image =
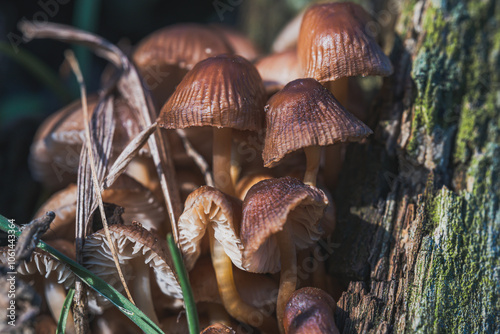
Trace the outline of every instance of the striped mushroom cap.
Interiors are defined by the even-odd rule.
[[[285,311],[284,324],[285,334],[305,334],[309,333],[328,334],[338,334],[339,332],[334,321],[334,314],[336,307],[336,303],[334,299],[324,291],[318,288],[306,287],[294,292],[288,300]]]
[[[151,268],[155,275],[157,283],[164,294],[177,298],[182,298],[181,290],[176,275],[172,269],[173,265],[167,249],[166,241],[155,234],[148,231],[138,224],[131,225],[113,225],[109,226],[109,230],[111,237],[115,244],[124,276],[126,281],[137,278],[139,274],[143,274]],[[83,249],[83,264],[91,271],[115,287],[118,291],[123,291],[106,237],[104,230],[100,230],[87,237],[85,245]],[[140,259],[143,266],[141,270],[134,268],[134,263],[139,264],[133,259]]]
[[[211,325],[202,330],[201,334],[236,334],[235,330],[223,324],[217,323],[212,325]]]
[[[225,38],[221,37],[219,33],[209,27],[193,23],[185,23],[168,26],[154,32],[142,40],[134,52],[133,59],[136,65],[140,68],[157,64],[168,64],[175,65],[182,69],[190,70],[194,65],[203,60],[220,54],[231,53],[232,49]]]
[[[367,12],[359,5],[347,2],[329,3],[312,5],[306,12],[303,18],[297,45],[298,56],[301,66],[305,71],[305,76],[313,78],[321,82],[332,81],[343,77],[377,75],[386,76],[392,74],[393,69],[389,59],[383,52],[376,42],[374,38],[366,33],[366,25],[371,19]]]
[[[329,91],[313,78],[295,80],[289,83],[280,91],[271,97],[266,108],[266,117],[267,129],[263,153],[264,167],[274,167],[287,154],[306,147],[331,145],[340,142],[360,140],[372,133],[371,129],[346,110],[342,106]]]
[[[201,252],[202,239],[205,235],[210,224],[214,228],[214,238],[219,241],[235,266],[242,268],[241,260],[243,247],[239,238],[239,231],[241,219],[241,201],[225,194],[215,188],[207,186],[202,186],[190,194],[186,200],[184,210],[178,221],[179,240],[179,244],[184,257],[185,265],[188,270],[192,269]]]
[[[228,42],[220,33],[205,25],[190,23],[183,23],[165,27],[154,32],[141,41],[133,53],[132,57],[140,72],[145,84],[151,91],[156,105],[159,109],[167,100],[189,70],[197,63],[207,58],[226,53],[232,53],[232,49]]]
[[[257,131],[262,128],[266,95],[262,81],[258,72],[252,64],[241,56],[231,55],[221,55],[203,60],[194,66],[177,87],[175,91],[161,110],[158,123],[162,128],[175,129],[196,126],[208,126]]]
[[[248,192],[243,203],[243,217],[241,231],[241,237],[244,247],[243,267],[248,271],[260,273],[268,272],[273,273],[280,271],[280,252],[276,241],[273,235],[282,230],[286,223],[291,224],[292,235],[297,249],[304,249],[318,240],[323,234],[320,224],[320,220],[328,203],[326,196],[322,191],[314,187],[306,185],[297,179],[290,177],[284,177],[277,179],[268,179],[255,184]]]

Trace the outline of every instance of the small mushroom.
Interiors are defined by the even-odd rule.
[[[211,325],[203,330],[202,330],[201,334],[236,334],[236,332],[231,328],[225,325],[221,324],[213,324],[215,325]]]
[[[277,304],[277,318],[282,332],[282,322],[286,301],[296,288],[297,276],[296,249],[304,249],[318,240],[324,234],[319,224],[328,203],[325,194],[317,188],[304,184],[297,179],[289,177],[265,180],[254,185],[248,192],[243,203],[243,218],[241,230],[241,237],[244,247],[243,267],[251,272],[262,273],[275,273],[281,270],[279,290]]]
[[[163,293],[176,298],[182,298],[181,290],[175,273],[172,269],[173,265],[168,252],[165,240],[148,231],[138,224],[131,225],[114,225],[108,226],[111,238],[115,245],[122,270],[126,281],[130,283],[131,292],[137,306],[149,317],[155,322],[159,324],[153,305],[150,284],[150,271],[153,270],[157,282]],[[104,230],[100,230],[87,237],[83,250],[83,263],[87,268],[98,276],[105,280],[119,291],[123,291],[123,287],[119,279]],[[101,298],[97,303],[106,304]]]
[[[162,234],[165,222],[165,210],[161,202],[146,188],[129,176],[122,174],[111,187],[103,191],[102,196],[104,202],[109,203],[113,203],[126,209],[122,216],[123,220],[127,222],[140,221],[147,230],[155,230]],[[44,235],[43,240],[52,240],[62,238],[73,241],[75,234],[76,205],[77,197],[77,186],[74,184],[70,184],[66,188],[55,193],[41,206],[34,216],[35,218],[43,216],[48,211],[54,211],[56,216],[49,229]]]
[[[241,56],[250,61],[252,61],[257,58],[260,53],[259,49],[255,45],[252,41],[241,33],[230,26],[225,25],[221,24],[210,24],[210,28],[215,29],[213,30],[222,35],[228,42],[232,49],[234,53]]]
[[[242,269],[242,254],[243,248],[239,236],[239,227],[241,219],[241,202],[235,198],[226,195],[217,189],[204,185],[188,196],[184,211],[178,220],[179,243],[188,270],[192,268],[201,251],[201,242],[204,235],[208,231],[212,261],[216,276],[220,296],[228,313],[236,319],[254,326],[259,327],[265,331],[271,331],[274,325],[271,319],[265,316],[256,308],[244,302],[238,292],[234,280],[232,264]]]
[[[344,109],[330,92],[314,79],[309,78],[295,80],[289,83],[269,100],[266,109],[267,130],[263,153],[264,167],[273,167],[287,154],[300,149],[304,150],[307,160],[306,171],[304,177],[304,183],[315,186],[320,161],[321,147],[339,142],[360,140],[373,132],[353,115]]]
[[[199,62],[184,78],[162,109],[158,121],[159,126],[168,129],[207,126],[213,127],[213,168],[215,187],[230,195],[235,195],[234,188],[230,175],[231,163],[232,129],[258,131],[262,129],[263,122],[265,98],[265,91],[259,74],[252,64],[240,56],[220,55]]]
[[[188,71],[197,63],[207,58],[226,53],[232,53],[232,49],[226,39],[219,33],[208,26],[192,23],[183,23],[165,27],[152,33],[141,41],[135,50],[132,57],[140,72],[147,87],[151,90],[156,105],[160,107],[164,104]]]
[[[366,33],[367,23],[371,20],[370,16],[360,5],[348,2],[316,4],[309,7],[304,16],[300,30],[297,48],[299,61],[304,72],[304,76],[316,79],[328,88],[342,105],[347,106],[349,85],[348,77],[357,76],[372,76],[376,75],[385,76],[392,74],[393,70],[390,60],[383,52],[373,37]],[[327,185],[331,187],[335,187],[342,162],[341,145],[335,145],[327,148],[325,158],[325,177]]]
[[[305,287],[294,292],[290,297],[286,305],[285,314],[283,321],[284,328],[286,334],[306,334],[310,333],[325,334],[340,334],[334,321],[334,314],[336,307],[336,303],[334,299],[323,290],[309,287]]]
[[[297,47],[299,61],[305,72],[305,76],[316,79],[320,82],[329,82],[351,76],[381,75],[386,76],[392,74],[393,69],[389,59],[383,52],[373,38],[365,32],[366,25],[370,20],[369,14],[359,5],[347,2],[327,3],[313,5],[308,8],[302,21]]]
[[[245,176],[240,179],[236,185],[236,194],[239,199],[244,200],[245,197],[249,189],[254,185],[259,182],[267,179],[271,179],[273,177],[268,173],[262,172],[258,172],[256,173],[252,173]]]
[[[262,58],[257,61],[256,66],[263,80],[268,96],[270,96],[280,90],[289,82],[299,78],[303,77],[301,68],[299,65],[296,49],[294,48],[278,53],[274,53]]]
[[[60,189],[72,182],[76,182],[81,149],[85,141],[83,113],[81,109],[81,101],[78,100],[58,111],[45,120],[36,133],[31,149],[29,159],[30,169],[34,178],[52,189]],[[116,121],[116,127],[113,139],[113,150],[111,158],[111,162],[119,155],[130,140],[140,133],[141,129],[137,114],[123,98],[116,98],[113,104]],[[146,173],[146,178],[139,178],[138,181],[146,185],[155,183],[155,175],[146,164],[141,170]],[[90,94],[88,101],[89,117],[91,117],[98,102],[98,97]],[[145,157],[149,157],[149,149],[145,147],[140,150],[139,155]]]

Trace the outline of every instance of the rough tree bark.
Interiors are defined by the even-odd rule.
[[[349,146],[340,185],[336,194],[339,219],[335,240],[340,245],[329,264],[330,274],[350,284],[338,302],[336,320],[342,333],[439,332],[470,333],[476,332],[500,333],[500,138],[500,2],[494,0],[472,1],[459,0],[425,1],[406,0],[401,2],[391,55],[396,74],[384,80],[381,93],[373,105],[370,125],[377,130],[368,144]]]

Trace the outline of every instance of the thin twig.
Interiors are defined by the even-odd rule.
[[[55,218],[55,213],[51,211],[47,211],[45,215],[39,218],[35,219],[28,224],[23,227],[22,232],[19,238],[15,248],[15,268],[19,265],[22,260],[29,261],[34,250],[39,241],[41,236],[49,229],[51,223]]]
[[[92,151],[92,147],[93,147],[91,139],[89,126],[88,122],[85,122],[85,132],[87,144],[86,146],[88,154],[89,162],[92,174],[92,178],[99,208],[107,240],[110,246],[110,248],[119,276],[129,300],[135,305],[135,304],[125,281],[121,268],[114,243],[111,238],[109,231],[102,198],[100,189],[101,188],[98,182],[94,158]],[[82,107],[84,115],[84,120],[88,120],[88,111],[86,95],[86,90],[83,77],[74,54],[71,50],[66,50],[65,56],[73,71],[76,77],[80,87],[82,103]]]
[[[214,181],[212,173],[210,169],[209,165],[201,154],[196,151],[187,137],[185,131],[181,129],[177,129],[176,131],[182,142],[188,156],[190,156],[199,168],[205,179],[205,183],[209,186],[214,187]]]

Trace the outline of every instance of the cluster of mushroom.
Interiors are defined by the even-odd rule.
[[[333,158],[336,171],[340,162],[339,143],[360,140],[373,133],[366,125],[343,107],[347,100],[347,76],[388,75],[392,72],[391,64],[375,41],[364,29],[369,17],[362,7],[349,3],[329,3],[310,6],[304,15],[299,35],[289,50],[257,59],[259,52],[247,39],[228,28],[216,25],[182,24],[164,28],[145,38],[134,51],[132,57],[159,110],[158,125],[164,129],[174,148],[173,158],[178,178],[169,182],[177,182],[185,200],[183,212],[177,223],[179,244],[197,302],[209,319],[207,324],[222,323],[214,331],[227,332],[222,326],[234,326],[234,320],[257,328],[266,333],[336,333],[333,317],[335,301],[323,291],[313,288],[297,289],[297,252],[308,249],[334,230],[334,204],[318,173],[323,157],[326,182],[333,177],[327,173]],[[167,315],[182,306],[182,295],[165,246],[164,236],[169,230],[161,200],[161,194],[147,147],[112,188],[104,191],[103,200],[113,204],[116,222],[110,229],[126,279],[130,282],[133,297],[143,311],[164,329],[175,321]],[[39,132],[32,148],[31,164],[38,179],[55,188],[67,187],[51,197],[37,215],[49,209],[56,212],[57,218],[48,237],[73,242],[77,186],[67,184],[76,181],[77,165],[68,165],[68,151],[81,152],[83,132],[81,114],[76,103],[52,116]],[[121,288],[104,232],[95,228],[95,232],[86,238],[83,264],[117,288]],[[140,130],[134,123],[134,112],[123,99],[114,100],[117,125],[114,151],[119,152]],[[174,129],[184,129],[190,142],[212,167],[214,184],[205,184],[203,176],[186,154]],[[105,314],[106,302],[98,296],[91,296],[91,306],[96,313]],[[54,181],[54,164],[64,169],[63,176]],[[158,289],[169,298],[151,298]],[[45,265],[41,274],[46,276],[54,265]],[[280,272],[279,285],[271,275]],[[111,328],[103,319],[99,326]],[[323,153],[324,146],[335,148]],[[90,98],[92,107],[97,99]]]

